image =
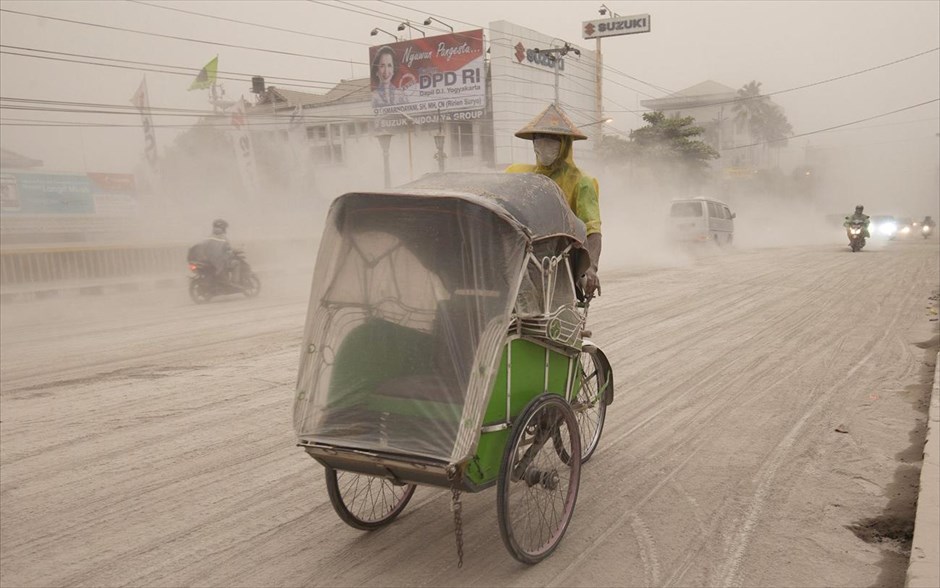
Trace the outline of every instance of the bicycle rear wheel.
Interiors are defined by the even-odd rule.
[[[512,556],[523,563],[535,564],[549,556],[560,544],[572,516],[579,488],[581,457],[580,435],[577,422],[571,407],[563,397],[553,394],[543,394],[532,401],[513,423],[513,432],[505,450],[498,481],[497,509],[501,538]],[[570,459],[564,459],[556,447],[560,441]]]
[[[357,529],[369,531],[378,529],[392,522],[404,509],[412,497],[417,487],[413,484],[397,484],[385,478],[371,476],[336,470],[326,466],[326,481],[329,497],[334,509],[343,521]]]

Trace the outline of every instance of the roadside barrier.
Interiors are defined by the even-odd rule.
[[[188,247],[182,245],[138,246],[130,247],[123,245],[83,245],[79,246],[39,247],[4,247],[0,253],[0,286],[14,286],[42,282],[53,282],[77,280],[93,280],[168,273],[180,269],[185,260]]]
[[[176,244],[133,245],[119,244],[110,245],[84,244],[53,246],[4,246],[0,251],[0,287],[14,287],[40,283],[49,283],[79,281],[86,282],[178,273],[186,276],[186,255],[191,244]],[[310,240],[284,240],[251,242],[244,246],[249,261],[253,266],[276,263],[286,255],[309,252],[311,265],[316,250]],[[242,248],[241,244],[233,243],[235,247]]]

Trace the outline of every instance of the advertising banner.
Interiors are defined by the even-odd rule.
[[[243,97],[237,104],[232,114],[231,119],[232,130],[230,131],[239,171],[242,177],[243,182],[251,198],[255,198],[258,194],[260,185],[258,180],[255,156],[251,136],[247,127],[246,104]]]
[[[484,63],[483,30],[477,30],[409,40],[370,48],[371,82],[373,110],[379,127],[413,123],[437,122],[439,116],[446,120],[455,120],[473,118],[472,112],[481,112],[485,107],[486,96]]]
[[[601,38],[606,37],[650,32],[651,28],[650,18],[650,14],[639,14],[641,15],[624,16],[620,16],[583,22],[583,38],[588,39]]]
[[[43,215],[84,215],[129,216],[135,212],[136,202],[136,188],[133,175],[127,174],[90,173],[86,175],[68,174],[49,174],[5,172],[0,175],[0,211],[6,214]]]

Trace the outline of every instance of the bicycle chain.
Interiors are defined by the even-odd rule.
[[[462,512],[462,505],[460,501],[460,490],[457,488],[452,488],[452,496],[451,509],[454,514],[455,531],[458,559],[458,568],[462,568],[463,562],[463,544],[462,521],[461,510]]]

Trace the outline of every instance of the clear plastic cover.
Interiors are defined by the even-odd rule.
[[[311,292],[294,409],[294,427],[300,439],[329,445],[424,457],[456,463],[472,455],[503,345],[524,264],[527,236],[518,226],[491,209],[456,198],[351,193],[335,201],[322,239]]]

